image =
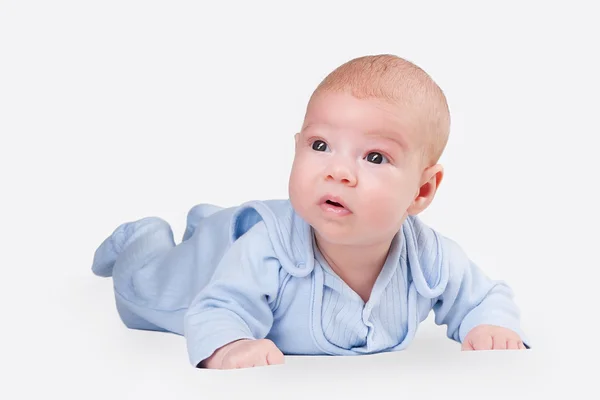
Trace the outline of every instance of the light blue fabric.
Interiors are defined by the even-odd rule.
[[[156,216],[121,224],[95,251],[92,269],[96,275],[113,278],[117,310],[125,325],[133,329],[154,330],[183,335],[186,340],[190,362],[195,365],[229,342],[244,338],[270,338],[285,355],[352,355],[401,350],[409,345],[419,325],[433,309],[436,323],[447,325],[448,338],[461,342],[471,329],[480,324],[494,324],[514,330],[527,342],[520,327],[519,314],[511,289],[504,282],[491,280],[473,263],[456,243],[430,228],[414,215],[407,218],[396,238],[367,304],[333,272],[316,248],[311,227],[295,213],[288,200],[251,201],[237,207],[225,208],[208,204],[197,205],[188,212],[186,231],[181,242],[176,244],[169,224]]]

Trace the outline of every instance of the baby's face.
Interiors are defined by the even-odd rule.
[[[317,96],[309,104],[302,131],[296,137],[296,151],[289,183],[289,194],[291,202],[297,213],[311,225],[324,240],[333,243],[351,245],[368,245],[390,240],[399,229],[406,216],[407,209],[418,194],[422,170],[420,160],[419,142],[413,123],[400,107],[375,99],[357,99],[350,94],[326,92]]]

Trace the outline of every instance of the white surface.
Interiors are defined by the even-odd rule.
[[[0,5],[0,119],[1,229],[0,332],[1,398],[32,398],[34,394],[93,399],[219,398],[226,395],[283,399],[387,395],[391,398],[524,398],[533,394],[578,394],[587,388],[597,393],[589,361],[597,363],[598,193],[598,89],[597,14],[582,1],[559,6],[530,2],[423,4],[393,1],[354,5],[343,3],[280,5],[254,1],[208,7],[195,2],[118,1],[50,2],[3,1]],[[514,288],[533,347],[529,352],[462,353],[430,319],[421,326],[414,344],[403,353],[354,358],[288,358],[286,366],[223,373],[193,369],[187,362],[184,339],[174,335],[126,330],[117,318],[110,281],[93,276],[90,270],[93,251],[118,223],[154,214],[170,221],[179,239],[183,233],[185,214],[192,205],[205,201],[229,206],[246,200],[287,196],[287,178],[293,153],[293,134],[299,128],[310,92],[329,71],[352,57],[374,53],[395,53],[419,64],[435,78],[449,97],[453,120],[450,142],[443,158],[447,173],[434,204],[422,216],[427,223],[456,240],[490,276],[506,280]]]

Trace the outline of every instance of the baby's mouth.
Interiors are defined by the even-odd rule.
[[[320,198],[318,202],[319,206],[325,211],[332,212],[338,215],[350,215],[351,211],[343,201],[341,198],[332,194],[327,194]]]
[[[328,204],[332,205],[336,207],[345,208],[344,206],[339,203],[329,200],[328,201],[327,199],[326,204]]]
[[[350,209],[343,203],[341,199],[336,196],[330,195],[325,195],[320,200],[320,204],[321,208],[325,211],[332,212],[336,215],[343,216],[348,215],[352,213]]]
[[[334,215],[340,217],[346,216],[351,214],[351,211],[345,207],[345,205],[339,202],[330,199],[324,198],[321,203],[321,209],[330,215]]]

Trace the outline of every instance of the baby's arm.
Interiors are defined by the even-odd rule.
[[[526,340],[520,327],[520,312],[513,299],[513,293],[510,287],[503,282],[489,279],[455,242],[443,236],[438,235],[441,245],[442,257],[446,259],[448,267],[448,282],[442,294],[434,300],[433,307],[436,325],[446,324],[448,337],[463,344],[463,349],[479,349],[472,346],[473,340],[483,344],[480,348],[487,349],[487,344],[491,344],[490,348],[506,348],[506,343],[511,349],[513,344],[522,349]]]
[[[231,343],[231,347],[250,346],[251,352],[246,352],[242,350],[241,354],[252,353],[253,360],[247,362],[256,364],[256,352],[263,353],[265,360],[274,347],[264,346],[265,338],[271,329],[273,318],[271,306],[275,301],[279,287],[279,275],[281,266],[273,251],[264,223],[258,223],[234,243],[221,260],[208,286],[196,296],[185,316],[184,329],[190,361],[194,366],[214,355],[211,362],[218,358],[221,364],[214,368],[228,367],[222,366],[223,358],[217,356],[216,351]],[[244,360],[233,360],[238,364],[244,364]],[[201,366],[212,367],[204,362]],[[241,341],[248,338],[251,342]]]

